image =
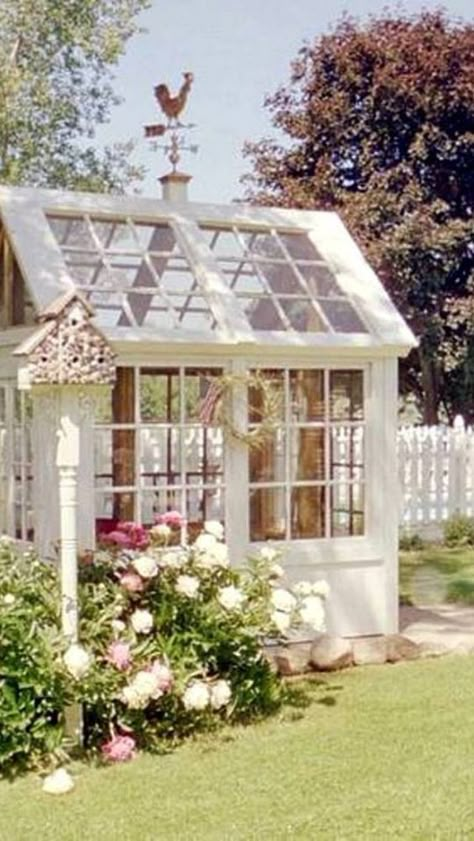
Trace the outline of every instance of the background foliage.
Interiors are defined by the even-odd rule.
[[[436,422],[441,409],[450,417],[460,411],[471,421],[474,417],[474,331],[473,306],[474,268],[474,26],[449,19],[443,11],[426,11],[417,16],[385,13],[362,23],[345,16],[332,32],[303,47],[293,65],[289,82],[265,101],[280,138],[248,143],[245,150],[253,169],[244,179],[250,201],[285,206],[334,209],[341,214],[420,340],[420,348],[413,352],[403,372],[403,389],[415,392],[422,406],[425,422]]]

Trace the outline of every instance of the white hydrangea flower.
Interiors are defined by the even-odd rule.
[[[4,595],[3,601],[6,606],[10,606],[14,604],[16,600],[14,595],[10,593],[8,593]]]
[[[201,537],[211,537],[214,542],[210,544],[208,548],[204,550],[197,547],[198,549],[195,561],[197,566],[206,569],[212,569],[216,567],[226,567],[229,565],[228,550],[226,544],[217,542],[211,535],[201,535]]]
[[[126,628],[126,623],[119,619],[114,619],[111,621],[111,625],[115,635],[117,636],[121,634]]]
[[[260,550],[260,554],[261,558],[269,562],[273,561],[278,557],[280,553],[273,547],[269,545],[264,545]]]
[[[149,699],[151,698],[157,700],[163,693],[160,688],[159,676],[155,672],[151,671],[141,670],[135,676],[133,680],[133,685],[136,690],[143,698]]]
[[[312,592],[312,586],[311,582],[307,581],[298,581],[292,588],[294,594],[300,597],[310,596]]]
[[[207,553],[212,551],[217,543],[216,537],[212,534],[208,533],[201,533],[197,538],[194,544],[195,550],[200,553]]]
[[[300,610],[300,616],[303,623],[310,626],[315,630],[321,632],[325,630],[325,612],[323,602],[320,596],[307,596],[303,601]]]
[[[5,547],[9,547],[13,546],[16,542],[15,539],[8,535],[4,534],[3,533],[0,537],[0,545]]]
[[[244,601],[244,595],[241,590],[233,585],[229,585],[219,590],[217,598],[221,606],[227,610],[236,610],[240,609]]]
[[[326,580],[319,580],[312,585],[311,592],[314,596],[319,596],[325,599],[329,596],[330,592],[330,587]]]
[[[198,593],[200,584],[199,579],[193,576],[187,575],[181,575],[177,577],[176,586],[176,591],[180,594],[192,599],[196,597]]]
[[[168,540],[172,533],[170,526],[165,523],[161,523],[154,526],[151,530],[152,535],[157,537],[163,540]]]
[[[191,710],[202,711],[209,705],[210,699],[210,694],[208,685],[201,681],[195,681],[188,686],[183,694],[183,703],[186,710]]]
[[[133,628],[136,633],[147,634],[152,630],[154,622],[152,614],[147,609],[137,609],[131,616],[131,623]]]
[[[230,702],[232,695],[230,684],[225,679],[221,679],[212,685],[210,692],[210,702],[211,706],[215,711],[225,706]]]
[[[153,557],[145,554],[141,554],[132,561],[133,566],[140,576],[146,579],[154,577],[157,574],[158,568],[156,561]]]
[[[63,660],[68,671],[76,680],[80,680],[86,674],[90,667],[92,660],[91,656],[83,647],[75,643],[70,645],[63,657]]]
[[[224,528],[222,524],[218,521],[211,520],[213,521],[204,521],[204,528],[205,532],[213,536],[218,540],[222,540],[224,536]]]
[[[274,623],[280,633],[283,634],[287,632],[290,628],[291,624],[291,618],[289,613],[280,610],[276,610],[272,612],[271,617],[272,622]]]
[[[285,575],[284,570],[281,565],[277,563],[273,563],[270,568],[269,573],[270,571],[270,577],[275,578],[281,578]]]
[[[70,792],[74,787],[74,781],[65,768],[59,768],[46,777],[43,782],[42,789],[45,793],[52,794],[64,794]]]
[[[278,588],[272,591],[271,600],[274,608],[279,611],[290,613],[294,608],[296,604],[296,599],[289,591],[282,588]]]
[[[187,561],[187,556],[180,550],[173,549],[169,549],[161,554],[159,560],[159,564],[162,566],[173,569],[180,569]]]
[[[146,707],[149,700],[149,696],[144,696],[136,686],[134,682],[131,683],[123,688],[120,696],[122,701],[131,709],[142,709]]]

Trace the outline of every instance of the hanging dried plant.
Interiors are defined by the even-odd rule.
[[[279,386],[275,380],[259,371],[242,373],[228,373],[221,376],[212,378],[205,397],[202,402],[200,414],[201,422],[206,425],[215,424],[222,426],[225,432],[233,438],[243,443],[252,449],[261,449],[273,434],[281,419],[282,405],[282,396]],[[235,406],[240,401],[246,405],[245,418],[241,426],[235,423]],[[253,418],[252,424],[253,428],[248,430],[247,418]],[[258,401],[252,403],[252,395],[258,395]]]

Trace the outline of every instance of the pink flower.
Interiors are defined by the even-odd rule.
[[[157,687],[162,693],[169,691],[173,683],[173,676],[171,670],[159,660],[155,660],[151,666],[150,670],[157,680]]]
[[[137,593],[143,591],[145,585],[141,577],[136,573],[132,572],[128,572],[120,577],[120,583],[128,592],[133,593]]]
[[[121,641],[116,641],[111,643],[108,649],[106,659],[118,669],[124,672],[131,664],[131,656],[129,644]]]
[[[135,757],[135,753],[136,743],[134,738],[130,736],[120,735],[114,735],[110,740],[102,745],[101,752],[106,759],[113,762],[120,762],[127,761]]]
[[[123,548],[131,548],[131,544],[129,536],[125,533],[119,530],[115,530],[101,536],[101,540],[106,543],[110,543]]]
[[[156,517],[156,522],[159,524],[163,524],[167,525],[171,527],[181,527],[184,521],[184,519],[179,511],[173,510],[172,511],[168,511],[163,514]]]
[[[149,544],[149,538],[146,529],[142,526],[130,521],[117,522],[115,529],[108,533],[102,536],[102,540],[107,543],[111,543],[121,547],[129,549],[145,549]]]

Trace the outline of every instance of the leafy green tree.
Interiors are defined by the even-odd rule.
[[[472,420],[474,416],[474,223],[474,26],[460,21],[451,21],[441,9],[413,16],[382,14],[362,23],[344,16],[332,32],[303,47],[293,65],[289,83],[267,98],[266,105],[281,136],[247,144],[245,152],[252,162],[252,172],[243,178],[250,201],[287,206],[333,209],[340,213],[417,335],[419,344],[402,370],[402,387],[418,396],[426,422],[436,422],[441,411],[451,416],[459,411]]]
[[[112,89],[112,69],[123,52],[128,39],[137,31],[137,14],[149,5],[149,0],[0,0],[0,182],[7,183],[98,190],[110,188],[120,190],[139,173],[129,162],[130,145],[112,147],[100,152],[91,145],[95,127],[107,121],[112,107],[118,101]]]

